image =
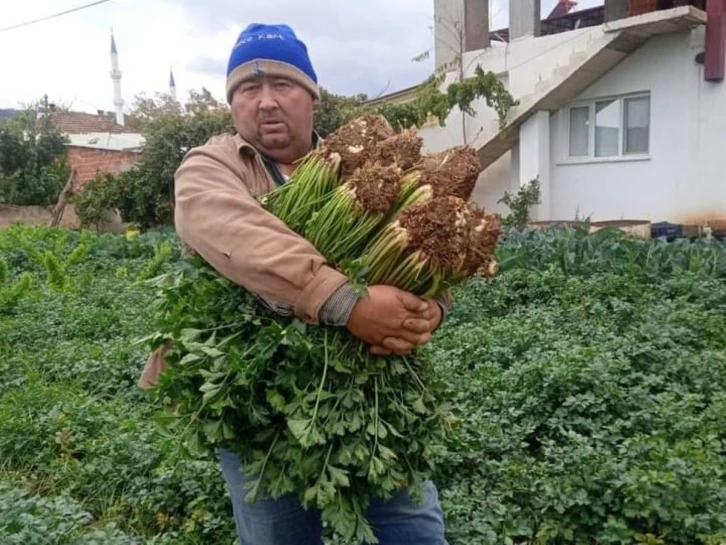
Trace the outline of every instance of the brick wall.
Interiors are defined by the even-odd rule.
[[[77,172],[74,181],[74,189],[77,190],[90,180],[94,178],[99,171],[112,174],[116,174],[126,169],[138,160],[139,154],[132,152],[122,151],[102,150],[77,146],[68,146],[68,157],[70,165]]]
[[[639,15],[650,12],[655,11],[657,8],[658,0],[629,0],[629,7],[630,15],[633,16]]]

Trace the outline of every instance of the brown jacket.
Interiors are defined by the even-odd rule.
[[[258,152],[238,136],[215,137],[205,145],[189,151],[175,175],[175,225],[181,240],[224,276],[251,291],[292,306],[296,316],[309,323],[318,323],[320,308],[335,290],[348,280],[345,276],[326,264],[326,260],[309,242],[292,231],[280,220],[262,208],[255,198],[276,188]]]
[[[291,306],[295,315],[308,323],[318,323],[321,307],[337,289],[348,281],[345,276],[326,264],[326,260],[309,242],[292,231],[280,220],[262,208],[255,197],[269,192],[276,187],[258,152],[238,135],[225,135],[211,139],[207,144],[188,151],[175,175],[175,227],[183,243],[203,258],[222,275],[253,292]],[[165,346],[151,354],[138,384],[143,388],[153,385],[165,368],[164,358]]]

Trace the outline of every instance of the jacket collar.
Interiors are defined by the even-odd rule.
[[[255,155],[259,154],[263,157],[265,157],[262,153],[257,150],[254,146],[243,139],[239,134],[240,133],[235,133],[234,138],[235,142],[240,153],[247,153],[251,155]],[[312,138],[312,149],[316,149],[322,142],[323,140],[316,131],[313,131]],[[271,161],[273,159],[267,159]]]
[[[237,132],[234,137],[238,150],[240,154],[244,153],[251,157],[259,155],[269,174],[277,186],[283,185],[287,180],[280,170],[276,162],[272,159],[259,152],[256,148],[246,141]],[[316,149],[322,141],[322,139],[317,132],[313,131],[312,140],[312,149]]]

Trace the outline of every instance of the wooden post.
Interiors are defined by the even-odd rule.
[[[70,175],[58,198],[58,200],[53,210],[49,226],[54,227],[58,226],[62,217],[66,204],[68,195],[72,187],[72,183],[75,175],[75,170],[71,169]]]
[[[725,73],[726,61],[726,0],[709,0],[706,5],[708,19],[707,17],[705,52],[705,65],[704,76],[706,81],[715,82],[723,81]]]

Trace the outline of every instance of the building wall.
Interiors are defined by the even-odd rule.
[[[485,207],[488,212],[492,213],[507,214],[509,211],[506,206],[498,202],[507,191],[515,193],[518,189],[518,181],[512,175],[512,167],[513,155],[511,152],[507,152],[482,173],[473,192],[472,200],[481,206]]]
[[[553,80],[568,72],[573,63],[578,64],[581,59],[598,50],[612,39],[612,35],[605,35],[601,27],[592,27],[538,38],[521,38],[507,45],[492,42],[492,46],[486,49],[465,53],[464,62],[468,76],[472,76],[477,65],[498,75],[515,98],[526,104],[537,97]],[[418,132],[424,140],[424,151],[435,152],[464,143],[464,132],[468,144],[477,148],[499,132],[499,122],[495,110],[487,106],[485,99],[475,100],[472,106],[476,113],[475,117],[468,116],[463,124],[460,110],[454,109],[443,125],[429,124]],[[508,152],[482,174],[474,194],[476,202],[490,210],[506,212],[506,207],[496,203],[506,191],[516,190],[520,180],[516,180],[510,165],[515,163]],[[453,80],[451,73],[444,87]]]
[[[555,112],[551,120],[551,189],[551,220],[568,220],[590,216],[594,220],[640,219],[701,224],[726,225],[726,181],[724,131],[726,127],[726,83],[710,83],[703,80],[703,66],[693,61],[696,54],[704,50],[704,29],[700,28],[692,32],[665,35],[653,39],[579,96],[583,100],[647,91],[651,94],[650,158],[646,160],[620,161],[604,161],[599,163],[567,164],[563,162],[567,147],[564,110]]]
[[[139,154],[133,152],[106,150],[97,149],[78,146],[68,146],[68,157],[70,166],[76,170],[76,175],[74,181],[74,189],[78,190],[86,183],[95,177],[98,172],[102,172],[112,174],[117,174],[127,169],[138,160]]]
[[[515,99],[519,100],[523,107],[540,98],[542,93],[582,61],[611,41],[615,35],[604,33],[602,27],[591,27],[537,38],[525,37],[505,45],[494,41],[490,48],[465,53],[463,60],[467,77],[473,77],[477,66],[494,73],[501,79]],[[432,125],[422,128],[420,133],[424,140],[424,149],[431,151],[437,151],[463,143],[461,111],[454,109],[446,120],[444,126]],[[485,98],[472,101],[472,107],[476,114],[475,118],[467,116],[466,125],[467,142],[474,146],[481,145],[499,132],[499,121],[495,110],[487,106]],[[456,77],[456,73],[449,73],[443,87],[447,87]]]

